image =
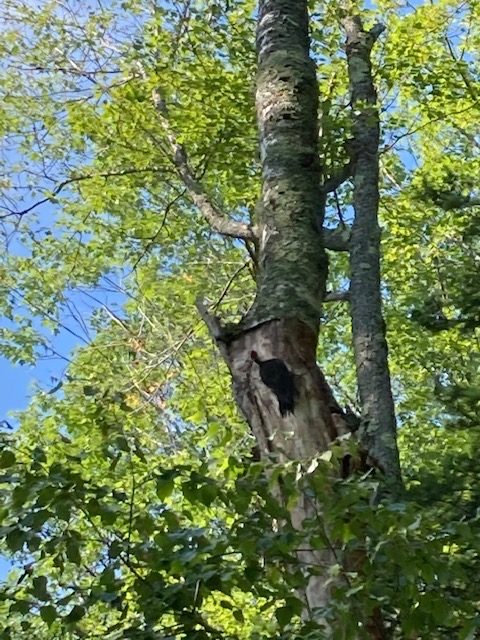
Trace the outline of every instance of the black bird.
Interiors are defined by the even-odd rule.
[[[260,360],[256,351],[251,351],[251,359],[258,364],[260,371],[260,377],[263,383],[272,390],[278,400],[280,413],[283,417],[289,413],[294,413],[295,391],[294,376],[281,359],[270,359],[262,361]]]

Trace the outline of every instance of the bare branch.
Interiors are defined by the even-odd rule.
[[[344,290],[338,291],[327,292],[323,300],[325,302],[342,302],[349,301],[350,297],[349,295],[349,291]]]
[[[229,219],[211,200],[193,173],[188,161],[188,157],[184,147],[178,140],[169,123],[167,107],[157,90],[152,91],[152,97],[159,119],[168,141],[172,156],[172,160],[180,177],[184,183],[193,202],[199,209],[213,230],[225,236],[247,240],[254,240],[256,236],[255,230],[251,225]]]
[[[333,229],[323,228],[322,234],[323,236],[323,244],[324,248],[333,251],[349,251],[349,248],[351,231],[350,226],[342,225]]]
[[[249,261],[243,263],[240,267],[238,267],[229,279],[219,297],[215,303],[212,307],[213,309],[217,309],[227,294],[234,282],[237,277],[242,271],[248,267]]]
[[[330,193],[336,190],[345,182],[352,176],[353,167],[353,163],[354,162],[350,161],[342,167],[329,178],[326,181],[322,186],[322,190],[324,194]]]
[[[221,339],[223,334],[223,330],[221,326],[220,321],[216,316],[210,314],[207,308],[203,299],[199,297],[196,301],[196,306],[199,313],[202,319],[207,326],[212,336],[216,340]]]
[[[466,68],[461,66],[460,61],[457,57],[451,42],[448,36],[446,36],[445,39],[449,52],[452,58],[458,67],[458,72],[460,75],[471,98],[476,102],[478,99],[478,93],[475,84],[469,76]]]
[[[442,121],[446,122],[449,117],[465,113],[478,106],[479,101],[478,100],[467,106],[461,109],[444,113],[429,120],[417,126],[411,127],[405,132],[393,138],[393,141],[386,145],[380,150],[380,154],[388,152],[402,139],[411,136],[419,131],[424,129],[435,123]]]
[[[228,356],[228,348],[226,343],[224,340],[225,332],[218,317],[210,314],[203,300],[199,297],[195,303],[200,316],[207,327],[211,336],[212,337],[226,362],[229,363]]]
[[[169,213],[172,208],[185,194],[185,190],[180,193],[172,200],[166,205],[163,215],[163,218],[160,227],[150,239],[140,255],[136,260],[132,267],[132,271],[134,271],[142,259],[147,255],[149,251],[155,244],[166,223],[167,217]]]
[[[102,172],[89,174],[77,175],[64,180],[57,185],[48,196],[37,201],[28,207],[22,210],[18,210],[10,209],[6,207],[2,207],[7,213],[0,215],[0,219],[16,216],[21,217],[29,213],[43,204],[47,202],[54,202],[57,195],[69,185],[75,183],[96,178],[105,178],[123,176],[138,173],[156,172],[160,170],[156,167],[142,169],[130,168],[117,171]]]

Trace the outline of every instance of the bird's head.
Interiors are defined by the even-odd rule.
[[[259,354],[255,351],[253,349],[250,353],[250,355],[251,359],[257,363],[261,362],[260,361],[258,355]]]

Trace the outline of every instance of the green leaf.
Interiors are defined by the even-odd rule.
[[[19,528],[15,528],[7,534],[5,538],[6,544],[9,550],[13,552],[16,552],[21,550],[28,537],[26,533]]]
[[[54,606],[50,605],[40,607],[40,615],[43,621],[46,622],[49,627],[53,624],[57,618],[58,614]]]
[[[80,544],[75,540],[70,539],[66,545],[65,552],[67,557],[69,561],[77,565],[81,565],[82,561],[80,550]]]
[[[239,609],[233,609],[232,613],[234,618],[238,622],[242,624],[245,622],[245,618],[242,611]]]
[[[14,453],[12,451],[8,450],[4,450],[0,452],[0,468],[8,468],[15,465],[16,461],[16,457]]]
[[[65,623],[75,623],[81,620],[85,616],[86,612],[85,607],[78,605],[74,605],[69,613],[64,617]]]
[[[25,600],[18,600],[11,605],[10,606],[9,611],[12,612],[17,612],[23,615],[25,615],[29,613],[31,607],[31,603]]]
[[[275,616],[280,626],[284,627],[289,624],[291,620],[295,613],[293,608],[288,606],[283,606],[275,610]]]
[[[458,636],[459,640],[473,640],[477,637],[477,633],[480,626],[478,619],[474,619],[472,620],[468,620],[464,622]]]
[[[37,599],[45,601],[50,600],[50,596],[48,592],[47,586],[48,582],[47,577],[43,576],[38,576],[33,578],[32,583],[33,587],[32,589],[32,593]]]
[[[163,501],[167,499],[172,494],[174,487],[174,482],[173,478],[156,478],[156,492],[159,499]]]

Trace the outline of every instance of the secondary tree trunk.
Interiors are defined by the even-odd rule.
[[[379,121],[376,93],[372,78],[370,56],[372,46],[383,29],[383,25],[376,25],[368,32],[364,30],[360,18],[355,16],[344,20],[353,123],[353,171],[354,193],[353,201],[355,213],[350,242],[350,267],[351,273],[350,296],[353,342],[357,373],[357,380],[362,412],[360,439],[373,464],[382,470],[389,490],[395,493],[401,488],[400,466],[396,441],[396,422],[389,374],[385,325],[382,315],[380,281],[380,230],[378,222],[379,182],[378,148],[379,144]]]

